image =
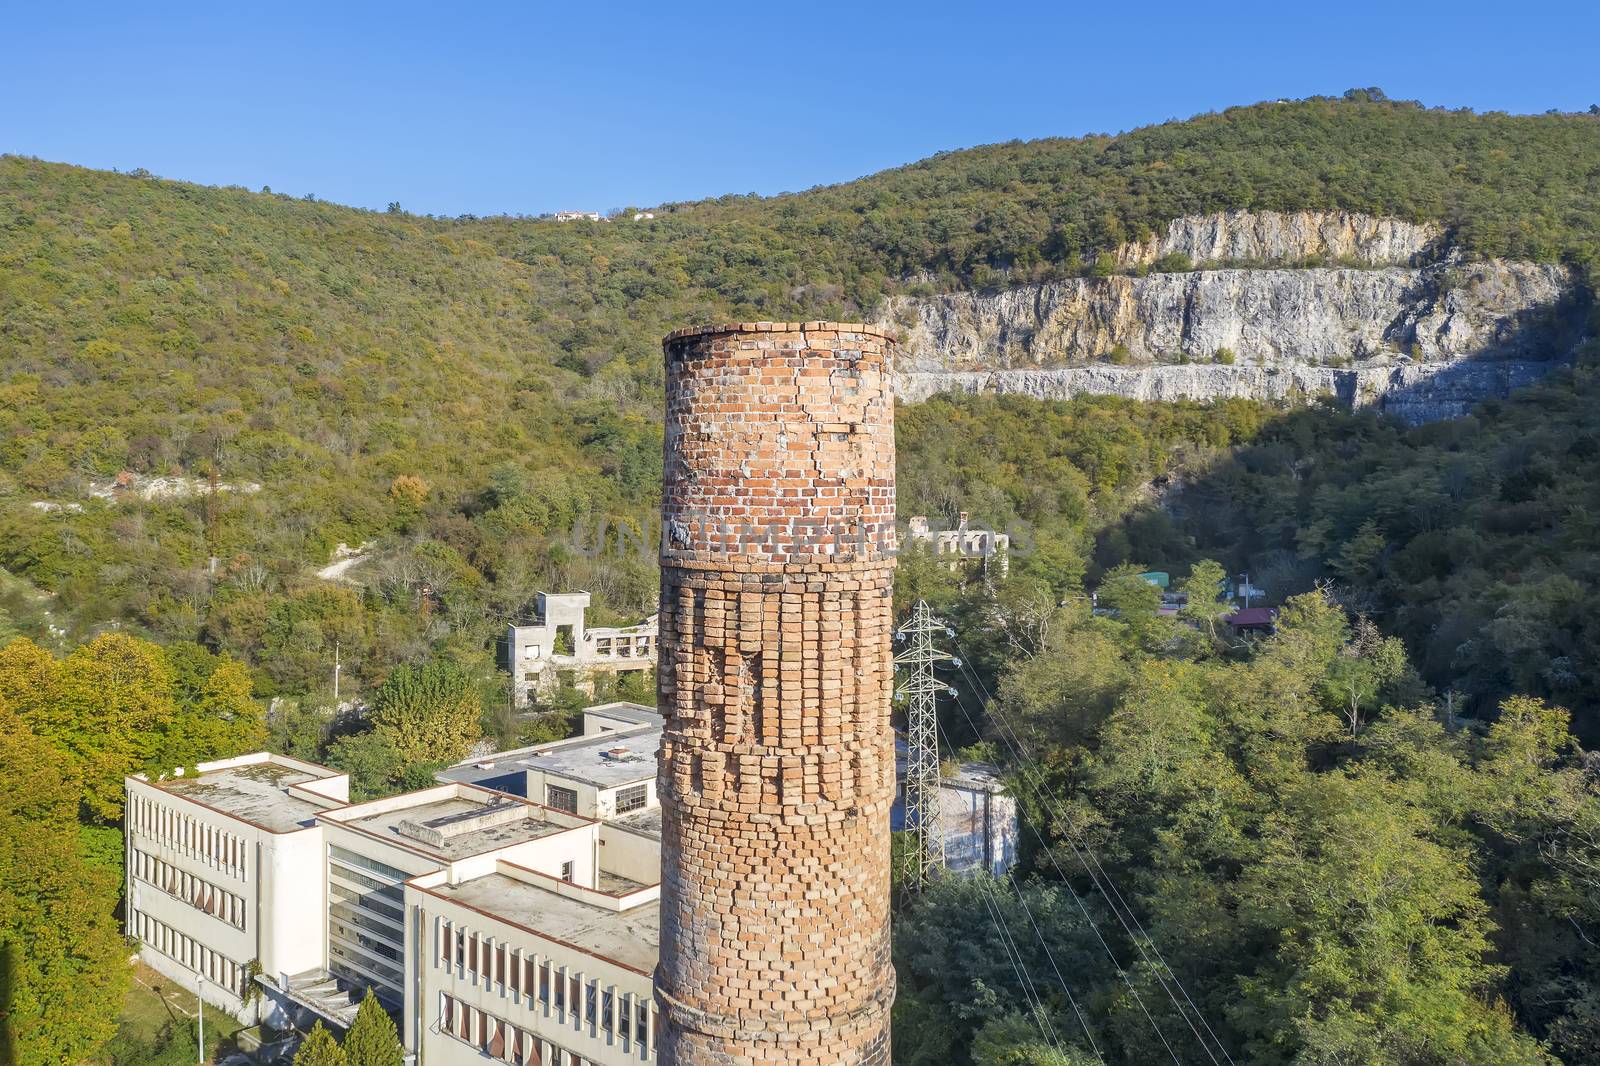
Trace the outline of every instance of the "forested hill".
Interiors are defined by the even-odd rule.
[[[55,593],[54,621],[70,628],[121,617],[168,638],[202,636],[273,670],[265,689],[301,687],[338,630],[366,652],[354,675],[450,640],[475,648],[541,584],[583,581],[606,612],[643,613],[654,593],[647,564],[595,565],[558,544],[576,520],[648,513],[659,473],[659,337],[674,325],[709,317],[864,317],[883,293],[930,287],[985,286],[1094,271],[1103,252],[1180,214],[1226,209],[1338,208],[1444,222],[1467,253],[1568,261],[1586,273],[1600,254],[1600,118],[1588,115],[1513,116],[1430,110],[1357,92],[1346,98],[1256,105],[1122,134],[999,145],[947,154],[848,184],[771,198],[739,197],[657,207],[654,220],[562,223],[523,219],[438,219],[367,212],[268,192],[210,188],[4,156],[0,162],[0,565]],[[415,589],[427,585],[438,606],[403,626],[373,623],[374,601],[303,582],[336,543],[384,539],[405,545],[377,586],[416,615]],[[117,475],[187,477],[192,497],[162,502],[102,499]]]

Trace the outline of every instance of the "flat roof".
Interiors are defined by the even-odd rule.
[[[634,908],[619,912],[590,904],[498,872],[485,875],[453,885],[440,885],[427,891],[641,973],[651,975],[658,961],[660,937],[659,902],[653,899]]]
[[[535,770],[605,789],[656,779],[657,756],[663,730],[660,723],[595,734],[494,754],[449,768],[436,775],[440,780],[472,783],[501,777],[516,771]]]
[[[485,794],[483,801],[447,796],[411,805],[378,811],[368,815],[334,820],[332,824],[354,827],[400,845],[455,860],[546,837],[573,827],[545,819],[542,808],[523,801]]]
[[[285,833],[309,826],[315,818],[338,803],[319,804],[287,791],[289,786],[324,779],[326,775],[271,761],[262,761],[204,771],[196,775],[168,779],[154,784],[155,788],[192,801],[271,832]]]
[[[619,826],[653,838],[660,841],[662,833],[662,810],[658,805],[610,819],[606,824]]]
[[[588,707],[584,709],[583,714],[594,714],[613,719],[630,722],[639,725],[659,725],[663,723],[663,716],[655,707],[626,701],[617,701]]]

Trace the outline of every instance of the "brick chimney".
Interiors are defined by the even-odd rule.
[[[815,322],[742,324],[683,330],[666,337],[666,406],[659,698],[666,720],[658,782],[663,810],[661,945],[656,984],[663,1025],[657,1056],[662,1066],[887,1066],[894,978],[889,949],[889,823],[895,772],[890,724],[894,477],[890,336],[868,326]]]

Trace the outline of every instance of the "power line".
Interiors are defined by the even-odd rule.
[[[1006,878],[1011,884],[1045,955],[1083,1030],[1086,1038],[1097,1059],[1103,1063],[1104,1058],[1098,1047],[1086,1018],[1061,971],[1020,886],[1012,876]],[[989,875],[986,869],[979,877],[980,882]],[[948,736],[944,738],[948,746]]]
[[[1087,841],[1078,839],[1058,807],[1052,803],[1042,784],[1043,775],[1037,763],[1027,751],[1021,739],[973,669],[965,661],[958,659],[961,668],[984,695],[986,708],[1000,729],[1000,738],[1023,766],[1025,783],[1029,769],[1034,775],[1033,788],[1041,803],[1055,816],[1062,827],[1065,840],[1077,855],[1091,881],[1100,892],[1114,916],[1201,1047],[1213,1063],[1218,1063],[1217,1057],[1167,983],[1167,977],[1181,991],[1183,998],[1229,1064],[1233,1066],[1232,1058],[1177,974],[1166,962],[1155,943],[1126,902]],[[1035,827],[1029,826],[1060,876],[1065,877],[1051,850]],[[1154,963],[1145,947],[1147,942],[1161,965]],[[1129,925],[1129,919],[1138,929],[1138,936]],[[968,721],[976,731],[977,727],[968,714]],[[957,652],[965,652],[956,640]],[[1154,1026],[1154,1020],[1145,1009],[1146,1015]]]
[[[1181,1061],[1147,1007],[1127,971],[1120,963],[1081,896],[1071,884],[1038,829],[1030,824],[1030,829],[1038,840],[1042,850],[1055,868],[1061,882],[1082,914],[1088,927],[1128,988],[1135,1002],[1175,1064],[1181,1065]],[[956,704],[974,732],[981,735],[976,722],[957,697]]]
[[[943,831],[936,695],[950,687],[934,678],[933,664],[953,658],[933,646],[932,633],[945,628],[944,623],[933,618],[925,600],[918,600],[909,619],[897,629],[896,638],[907,641],[907,648],[893,657],[894,664],[909,667],[909,675],[898,691],[911,699],[907,719],[907,763],[905,780],[906,822],[917,843],[918,856],[915,885],[920,890],[937,871],[944,868],[946,860]]]
[[[1019,950],[1011,939],[997,900],[980,878],[976,879],[979,885],[979,893],[1002,946],[1017,978],[1019,989],[1042,1035],[1054,1050],[1059,1050],[1059,1041],[1054,1038],[1054,1030],[1035,995],[1030,994],[1032,986]]]

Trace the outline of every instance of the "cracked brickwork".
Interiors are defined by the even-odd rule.
[[[867,326],[815,322],[744,324],[678,331],[665,340],[667,384],[659,698],[666,720],[658,783],[663,810],[660,965],[655,980],[664,1023],[657,1055],[662,1066],[887,1066],[894,979],[889,950],[889,810],[895,785],[890,725],[894,477],[890,336]]]

